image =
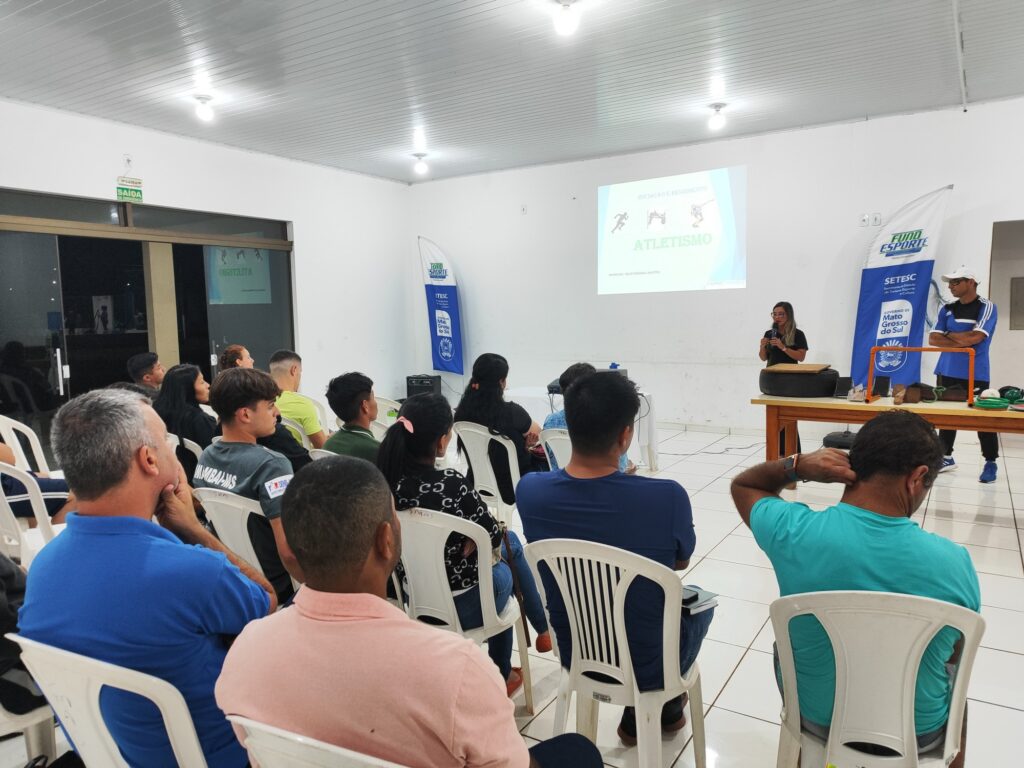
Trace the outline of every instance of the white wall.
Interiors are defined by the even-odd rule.
[[[980,286],[979,291],[984,295],[989,295],[995,302],[999,312],[996,333],[993,343],[992,372],[993,386],[1015,385],[1024,387],[1024,330],[1010,330],[1010,282],[1012,278],[1024,278],[1024,221],[1010,221],[996,224],[993,234],[990,286]]]
[[[307,361],[306,391],[319,395],[329,377],[343,370],[362,369],[376,379],[380,392],[403,393],[405,373],[429,370],[423,291],[416,269],[415,234],[436,240],[453,258],[462,290],[468,365],[482,351],[498,351],[510,358],[512,386],[547,383],[573,360],[618,361],[657,398],[659,421],[752,428],[762,425],[762,413],[747,403],[757,389],[757,344],[775,300],[791,300],[812,347],[808,360],[829,363],[847,373],[860,264],[875,229],[857,226],[862,212],[891,212],[914,197],[951,182],[956,185],[947,213],[939,261],[971,263],[987,278],[992,222],[1024,219],[1024,197],[1018,193],[1024,158],[1018,127],[1024,122],[1024,98],[973,107],[965,114],[955,110],[889,118],[420,184],[412,187],[71,114],[0,101],[0,186],[111,199],[124,152],[131,154],[148,204],[293,220],[295,236],[296,345]],[[738,164],[748,166],[748,288],[730,292],[596,296],[596,189],[599,185]],[[996,366],[1003,353],[998,340],[993,355]]]
[[[294,262],[296,309],[296,347],[305,358],[303,391],[322,397],[328,378],[345,370],[365,370],[386,390],[396,389],[408,371],[405,334],[412,321],[401,294],[390,287],[416,264],[409,255],[405,227],[411,198],[405,185],[68,113],[0,100],[0,125],[4,126],[0,149],[0,187],[95,198],[114,199],[116,177],[124,173],[123,154],[133,156],[132,174],[143,179],[146,204],[292,221],[294,225]]]
[[[467,364],[484,351],[497,351],[510,358],[512,386],[546,383],[573,360],[618,361],[657,398],[659,421],[752,428],[763,426],[763,413],[748,402],[757,391],[757,345],[774,301],[790,300],[810,343],[808,361],[827,362],[848,374],[860,267],[876,228],[858,226],[862,212],[890,213],[915,197],[949,183],[955,183],[940,247],[939,264],[969,262],[987,276],[993,221],[1024,218],[1024,201],[1018,182],[1024,171],[1024,145],[1018,134],[1024,118],[1024,99],[974,106],[967,114],[950,110],[845,124],[586,161],[485,174],[412,186],[412,232],[432,238],[451,255],[459,279],[467,341]],[[748,287],[742,290],[620,296],[596,296],[596,190],[599,185],[740,164],[748,168]],[[423,299],[410,292],[416,303],[413,331],[418,342],[425,333]],[[426,343],[415,344],[419,368],[429,367]]]

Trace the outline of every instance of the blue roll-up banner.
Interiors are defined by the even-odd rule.
[[[876,345],[892,348],[875,354],[875,376],[889,376],[892,384],[911,384],[920,381],[920,353],[901,351],[901,348],[922,346],[929,292],[945,207],[952,184],[923,196],[904,206],[891,217],[872,244],[862,274],[851,365],[853,384],[866,384],[871,348]]]
[[[464,373],[463,351],[458,293],[454,272],[448,259],[440,247],[428,239],[420,236],[418,240],[425,286],[433,370],[455,373],[460,375]]]

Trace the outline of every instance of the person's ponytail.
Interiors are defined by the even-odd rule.
[[[405,468],[409,459],[408,432],[403,424],[396,422],[389,427],[385,434],[378,451],[377,465],[384,476],[389,486],[393,490],[406,473]]]

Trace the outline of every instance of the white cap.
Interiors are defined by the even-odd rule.
[[[961,265],[954,271],[948,274],[942,274],[941,279],[947,283],[953,280],[966,279],[972,280],[978,283],[975,271],[965,265]]]

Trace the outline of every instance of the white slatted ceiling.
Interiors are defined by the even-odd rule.
[[[412,180],[412,128],[425,125],[433,178],[554,161],[582,158],[784,128],[955,105],[960,97],[951,0],[585,0],[581,30],[570,39],[556,37],[542,0],[12,0],[0,0],[0,96],[64,109],[389,178]],[[1024,93],[1024,2],[961,0],[969,100],[975,101]],[[205,125],[194,118],[191,99],[199,70],[206,72],[216,96],[217,122]],[[729,125],[718,135],[706,128],[713,74],[724,77]]]

